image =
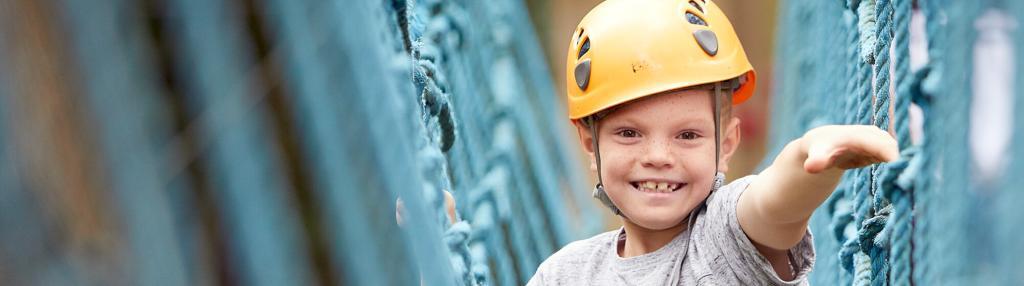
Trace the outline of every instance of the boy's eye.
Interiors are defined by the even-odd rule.
[[[637,131],[629,129],[624,129],[626,130],[621,130],[617,132],[618,135],[624,137],[630,137],[630,138],[634,137],[638,137],[639,135]]]
[[[677,137],[681,139],[691,140],[696,139],[700,136],[694,132],[688,131],[687,131],[678,135]]]

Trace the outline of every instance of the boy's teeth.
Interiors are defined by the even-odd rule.
[[[638,184],[639,187],[647,191],[665,193],[671,192],[679,185],[665,182],[658,182],[646,181]]]

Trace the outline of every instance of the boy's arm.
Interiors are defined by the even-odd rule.
[[[784,148],[769,167],[759,174],[740,197],[737,208],[737,215],[741,228],[754,243],[776,250],[784,250],[792,248],[802,239],[812,212],[833,192],[845,170],[863,167],[876,163],[895,160],[899,156],[897,143],[889,133],[870,125],[835,125],[816,128],[809,131],[802,137],[791,142]]]

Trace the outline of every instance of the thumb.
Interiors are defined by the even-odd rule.
[[[804,168],[807,173],[815,174],[824,171],[832,166],[834,158],[834,152],[829,148],[817,146],[812,146],[808,151],[807,157],[804,163]]]

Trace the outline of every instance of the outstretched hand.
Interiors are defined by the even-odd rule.
[[[788,252],[775,250],[790,249],[802,240],[807,231],[807,225],[812,214],[835,190],[845,170],[864,167],[871,164],[896,160],[899,156],[898,143],[889,133],[872,125],[833,125],[819,127],[806,132],[804,136],[792,141],[783,148],[772,164],[751,181],[745,192],[740,196],[737,208],[737,218],[743,230],[759,250],[771,261],[781,261],[779,265],[786,265]]]
[[[800,139],[807,156],[803,166],[806,172],[814,174],[836,168],[840,170],[859,168],[877,163],[895,161],[899,156],[899,149],[897,141],[887,132],[871,125],[830,125],[815,128],[809,131]]]

